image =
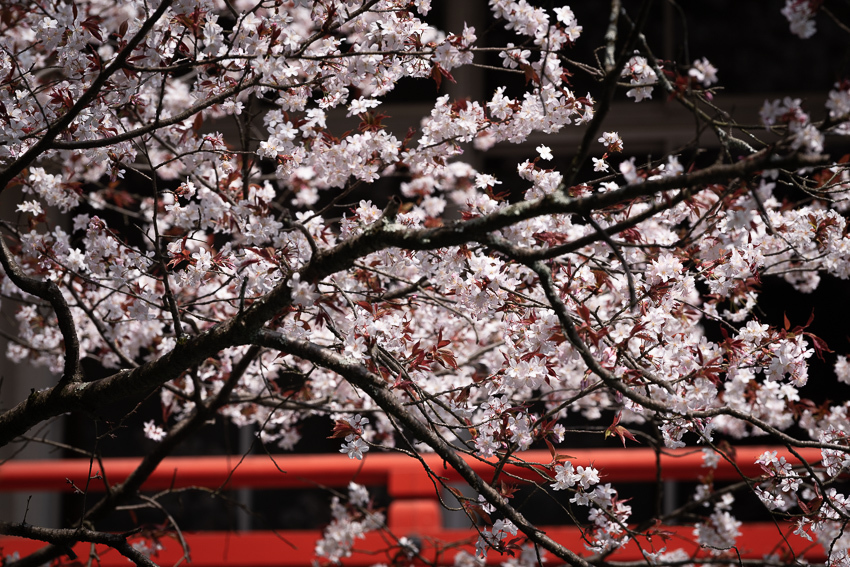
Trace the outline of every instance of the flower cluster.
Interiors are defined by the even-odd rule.
[[[813,18],[822,0],[786,0],[785,5],[781,11],[782,15],[788,20],[791,32],[803,39],[811,38],[816,32],[816,26]]]
[[[769,127],[780,124],[786,124],[790,135],[792,148],[807,153],[818,154],[823,151],[824,135],[816,126],[811,123],[809,115],[802,109],[801,100],[786,97],[781,100],[765,101],[760,113],[764,124]]]
[[[517,535],[517,528],[509,519],[499,519],[494,522],[491,528],[486,528],[482,530],[476,544],[476,555],[479,557],[486,557],[488,548],[504,549],[505,540],[511,535]]]
[[[345,435],[344,439],[345,441],[340,450],[341,453],[346,453],[350,459],[354,459],[363,460],[363,454],[369,450],[369,446],[363,441],[362,436],[364,432],[364,426],[370,421],[358,414],[348,420],[348,425],[352,432]]]
[[[699,544],[710,549],[713,554],[719,554],[735,546],[737,537],[741,535],[739,529],[743,523],[734,518],[729,512],[719,510],[714,513],[704,522],[697,523],[694,529],[693,534]]]
[[[691,68],[688,72],[688,76],[692,77],[704,87],[708,87],[717,82],[717,69],[705,58],[694,61]]]
[[[834,88],[829,92],[828,99],[825,105],[829,112],[829,118],[836,123],[834,130],[837,133],[844,135],[850,135],[850,128],[847,127],[846,119],[850,114],[850,83],[845,82],[835,84]]]
[[[325,529],[322,537],[316,544],[315,552],[317,557],[323,558],[335,564],[340,564],[342,559],[350,556],[355,542],[360,539],[364,539],[368,532],[382,528],[386,522],[383,513],[373,510],[368,491],[364,486],[351,482],[348,488],[348,501],[344,504],[339,497],[334,496],[331,505],[332,521]]]
[[[785,457],[776,458],[777,452],[765,452],[756,462],[766,472],[768,480],[756,487],[756,493],[764,505],[771,510],[776,509],[786,511],[794,502],[787,500],[786,496],[796,494],[807,474],[794,472],[791,464],[785,461]]]
[[[627,63],[625,67],[621,72],[621,76],[629,78],[629,82],[633,87],[626,93],[628,97],[634,98],[635,102],[640,102],[643,100],[652,98],[652,90],[658,78],[656,72],[649,64],[646,58],[639,55],[634,55]]]

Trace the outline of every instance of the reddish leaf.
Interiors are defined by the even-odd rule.
[[[196,134],[199,133],[203,123],[203,117],[202,113],[198,112],[193,122],[193,130]]]
[[[441,86],[442,78],[440,71],[439,65],[435,63],[435,65],[432,69],[431,74],[431,78],[435,81],[437,90],[439,90]]]
[[[344,419],[340,419],[335,421],[335,422],[332,434],[327,439],[338,438],[344,438],[349,435],[354,434],[360,433],[352,427],[348,420]]]
[[[518,486],[506,483],[502,480],[499,493],[506,499],[511,499],[518,490]]]
[[[624,449],[626,446],[626,437],[638,443],[640,442],[623,426],[619,425],[622,413],[621,410],[615,417],[611,425],[606,429],[604,437],[607,439],[610,435],[615,435],[621,439]]]
[[[819,359],[823,361],[824,359],[823,353],[826,352],[832,353],[834,351],[830,349],[825,341],[812,333],[806,332],[803,334],[808,337],[812,340],[813,346],[815,350],[816,355]]]

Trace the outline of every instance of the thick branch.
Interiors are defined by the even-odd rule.
[[[585,216],[594,211],[665,191],[727,182],[732,179],[744,177],[765,169],[810,167],[828,162],[827,155],[793,155],[781,157],[765,150],[732,164],[718,164],[687,174],[650,180],[640,184],[627,185],[617,190],[578,197],[568,197],[561,191],[556,191],[538,200],[518,202],[493,213],[431,229],[409,229],[389,222],[382,228],[372,225],[372,229],[353,239],[341,243],[332,249],[325,251],[311,266],[322,266],[322,270],[340,271],[351,266],[353,256],[361,257],[367,253],[392,247],[414,250],[428,250],[465,244],[472,241],[481,241],[489,234],[521,221],[540,216],[571,213]]]
[[[137,566],[146,567],[158,567],[148,557],[130,545],[125,535],[102,532],[83,528],[69,529],[47,528],[28,525],[24,523],[14,523],[0,522],[0,534],[26,538],[50,543],[61,551],[57,556],[64,554],[68,555],[72,560],[77,558],[71,547],[78,542],[85,542],[106,545],[116,550]]]
[[[259,347],[251,347],[233,368],[229,377],[218,393],[205,404],[196,406],[195,411],[188,417],[171,428],[163,440],[159,442],[153,450],[147,454],[136,468],[124,482],[111,488],[104,497],[85,513],[83,520],[92,524],[113,511],[118,506],[132,498],[137,494],[143,484],[162,461],[166,457],[198,430],[214,415],[216,410],[227,402],[233,390],[259,352]],[[65,552],[63,546],[50,540],[43,540],[56,544],[39,550],[17,562],[11,563],[8,567],[35,567],[60,556]],[[77,539],[72,541],[89,541],[85,539]],[[108,482],[108,478],[104,477],[104,482]],[[66,530],[73,533],[77,530]],[[67,545],[67,540],[61,544]]]
[[[631,228],[661,212],[672,208],[692,196],[692,192],[688,190],[681,190],[678,194],[667,200],[657,202],[642,212],[632,216],[618,223],[610,225],[604,228],[600,227],[596,231],[566,243],[545,248],[532,249],[528,248],[518,248],[503,238],[493,235],[489,236],[486,243],[516,260],[525,263],[541,260],[555,258],[579,250],[600,240],[605,240],[610,245],[618,245],[612,240],[608,242],[610,237]]]
[[[0,234],[0,264],[7,275],[16,286],[23,291],[46,301],[50,303],[56,315],[59,328],[63,338],[65,353],[63,375],[58,384],[62,386],[82,380],[82,370],[80,364],[80,346],[73,317],[69,307],[60,289],[56,283],[50,280],[41,280],[26,275],[16,262],[4,238]]]
[[[604,37],[606,45],[605,50],[605,71],[609,73],[615,70],[615,55],[617,36],[618,23],[621,9],[621,0],[611,0],[611,4],[608,27]]]

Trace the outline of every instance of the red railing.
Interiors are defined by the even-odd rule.
[[[387,528],[396,536],[416,535],[419,539],[452,542],[465,540],[474,544],[475,530],[444,529],[442,515],[434,485],[419,462],[402,455],[370,453],[362,462],[348,459],[345,455],[293,455],[233,457],[177,457],[165,459],[143,485],[143,490],[154,491],[193,486],[229,489],[287,489],[347,486],[351,480],[369,486],[386,486],[391,502],[387,511]],[[185,533],[194,567],[244,566],[309,566],[314,558],[315,543],[322,537],[319,531]],[[0,465],[0,491],[11,492],[74,490],[67,480],[90,491],[103,491],[106,483],[121,483],[138,465],[139,459],[103,459],[103,469],[85,459],[33,461],[10,461]],[[574,465],[592,464],[602,472],[604,482],[655,482],[658,474],[655,452],[648,448],[569,450]],[[759,559],[770,553],[803,555],[811,562],[825,559],[821,547],[792,534],[792,525],[771,523],[745,523],[737,545],[741,557]],[[670,451],[660,457],[662,480],[694,481],[707,470],[702,467],[702,452],[691,450]],[[737,447],[735,467],[723,460],[712,476],[716,480],[740,480],[740,473],[753,477],[763,472],[753,461],[766,450],[776,450],[794,465],[798,461],[781,447]],[[344,560],[345,565],[364,566],[391,561],[380,551],[388,548],[387,539],[376,532],[357,542],[354,555]],[[557,526],[544,528],[550,537],[579,553],[586,548],[579,528]],[[671,526],[662,528],[670,533],[669,549],[683,547],[690,552],[696,552],[692,527]],[[0,536],[0,554],[18,553],[23,556],[45,545],[41,542]],[[177,539],[162,538],[163,548],[155,558],[160,565],[174,564],[184,554]],[[461,480],[454,470],[444,468],[441,458],[426,454],[425,463],[451,482]],[[126,566],[128,560],[113,550],[98,547],[102,566]],[[611,557],[616,560],[638,560],[644,558],[634,541]],[[519,455],[528,462],[549,463],[551,455],[543,451],[530,451]],[[541,480],[532,470],[510,466],[505,471],[527,480]],[[473,469],[487,479],[494,469],[486,463],[467,458]],[[799,450],[800,456],[812,463],[821,459],[818,450]],[[88,544],[80,544],[74,549],[81,558],[89,555]],[[487,563],[499,563],[506,558],[490,551]],[[442,562],[450,563],[454,552],[440,557]],[[102,479],[87,480],[96,471]],[[652,549],[646,540],[640,542],[644,549]]]

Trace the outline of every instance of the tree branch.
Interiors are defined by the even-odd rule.
[[[571,565],[591,567],[582,557],[553,540],[531,523],[491,486],[478,475],[474,471],[452,447],[426,425],[414,418],[387,387],[384,379],[373,374],[361,365],[352,362],[332,350],[304,340],[292,339],[274,331],[261,331],[256,338],[257,344],[297,356],[335,372],[368,395],[385,411],[414,434],[417,439],[425,443],[450,464],[475,491],[482,495],[501,513],[515,524],[533,542],[540,545]]]
[[[26,275],[14,259],[4,237],[0,233],[0,264],[7,275],[16,286],[23,291],[49,302],[57,318],[57,322],[63,338],[65,352],[63,374],[57,386],[61,387],[82,381],[82,369],[80,363],[80,345],[71,311],[58,285],[52,280],[41,280]]]
[[[198,404],[191,415],[171,428],[163,440],[159,442],[153,450],[146,455],[125,481],[112,487],[103,498],[84,514],[82,522],[93,523],[104,517],[120,505],[136,495],[144,483],[166,456],[170,454],[181,444],[204,425],[215,413],[218,408],[227,403],[231,393],[248,368],[260,351],[260,347],[252,346],[233,368],[229,377],[217,394],[205,404]],[[59,545],[53,545],[41,549],[18,561],[10,563],[6,567],[35,567],[62,555],[65,551]],[[75,541],[86,541],[79,539]]]
[[[64,554],[74,561],[77,557],[72,549],[73,545],[79,542],[85,542],[106,545],[116,550],[136,565],[142,567],[158,567],[149,557],[132,547],[126,539],[136,531],[125,534],[115,534],[82,528],[67,529],[38,527],[22,523],[16,523],[0,522],[0,534],[47,542],[62,552],[57,556]],[[12,562],[7,565],[17,565],[21,562]]]

